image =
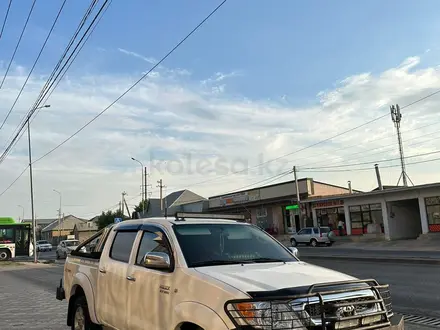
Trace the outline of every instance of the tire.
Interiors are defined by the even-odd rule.
[[[0,249],[0,261],[7,261],[11,258],[11,254],[9,250],[7,249]]]
[[[294,247],[296,247],[298,245],[296,240],[293,238],[291,238],[290,243],[291,241],[291,246]]]
[[[87,302],[85,296],[78,296],[75,300],[74,305],[72,311],[72,319],[71,330],[95,330],[102,329],[100,326],[93,323],[90,318]]]
[[[311,239],[310,244],[312,247],[317,247],[318,245],[318,241],[315,239]]]
[[[60,257],[58,251],[56,251],[56,259],[60,259]]]

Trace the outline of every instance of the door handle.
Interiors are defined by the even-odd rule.
[[[100,267],[99,272],[105,274],[106,272],[106,270],[101,268]]]
[[[130,281],[136,281],[136,279],[135,278],[131,276],[127,276],[126,279]]]

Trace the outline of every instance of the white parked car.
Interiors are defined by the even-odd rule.
[[[53,247],[52,248],[52,244],[45,240],[40,240],[36,242],[36,246],[37,252],[39,252],[52,251]]]
[[[77,248],[80,242],[77,240],[64,240],[60,242],[61,243],[57,246],[56,255],[57,259],[62,258],[67,258],[67,257],[71,252]]]
[[[258,329],[262,330],[289,329],[305,330],[312,329],[403,329],[403,318],[393,314],[388,286],[379,284],[373,279],[360,280],[348,275],[300,261],[295,255],[297,249],[293,247],[287,248],[257,226],[239,221],[221,219],[219,215],[206,215],[202,217],[153,218],[125,221],[108,227],[83,243],[68,256],[64,268],[64,275],[56,294],[57,300],[67,299],[67,324],[71,329],[84,330],[102,328],[140,330],[219,330]],[[90,246],[98,237],[98,245]]]

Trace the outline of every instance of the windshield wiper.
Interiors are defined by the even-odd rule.
[[[206,260],[208,261],[203,261],[195,262],[191,263],[191,267],[209,266],[218,265],[238,264],[248,263],[252,263],[255,261],[251,260]]]

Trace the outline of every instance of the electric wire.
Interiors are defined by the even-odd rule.
[[[175,46],[150,69],[141,77],[109,105],[101,111],[89,121],[81,127],[71,135],[56,146],[40,157],[33,162],[34,163],[38,162],[52,153],[58,149],[82,131],[97,119],[138,85],[142,81],[153,71],[161,64],[191,36],[212,16],[225,4],[227,0],[223,0],[211,13],[207,16],[188,34]]]
[[[34,70],[49,39],[60,16],[63,9],[67,1],[68,0],[64,0],[53,23],[39,52],[36,59],[33,64],[30,71],[16,98],[13,103],[1,125],[0,126],[0,130],[2,129],[14,108],[18,101],[22,93],[30,78],[33,71]]]
[[[9,0],[9,2],[5,16],[2,26],[0,33],[0,40],[3,35],[4,30],[5,28],[9,13],[12,2],[12,0]]]
[[[31,118],[35,111],[42,108],[38,106],[41,104],[41,100],[47,95],[48,88],[51,88],[53,85],[53,77],[72,45],[79,32],[84,25],[86,19],[90,14],[94,4],[97,0],[94,0],[88,10],[81,22],[75,34],[72,38],[64,53],[57,64],[51,75],[48,79],[45,85],[41,91],[39,96],[31,109],[26,117],[22,121],[21,125],[16,134],[6,149],[0,157],[0,164],[3,162],[12,149],[15,144],[19,141],[24,133],[24,128],[27,121],[26,118]],[[96,15],[95,18],[91,24],[95,23]],[[101,14],[102,6],[100,11],[97,15]],[[106,0],[104,6],[109,2]],[[59,73],[55,78],[56,80],[59,76]],[[90,30],[90,25],[86,32]],[[61,70],[65,68],[66,64],[65,64]],[[80,42],[84,39],[83,35]],[[66,61],[70,61],[71,57]],[[77,46],[74,51],[79,47]],[[76,56],[72,59],[75,60]],[[79,52],[75,53],[78,54]]]
[[[4,76],[0,84],[0,89],[2,88],[5,80],[7,76],[13,61],[15,57],[17,51],[20,44],[25,31],[28,24],[30,18],[32,14],[36,1],[37,0],[33,0],[33,2],[30,10],[28,15],[24,26],[22,30],[21,34],[17,43],[14,51]]]

